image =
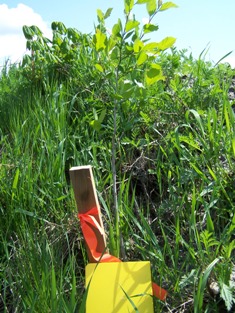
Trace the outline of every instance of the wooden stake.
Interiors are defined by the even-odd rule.
[[[76,202],[79,214],[85,214],[93,208],[97,208],[98,213],[95,217],[101,228],[104,230],[99,203],[98,200],[92,171],[92,167],[88,165],[89,166],[82,166],[72,167],[70,170],[70,177],[72,184],[74,192]],[[97,240],[97,246],[96,251],[102,255],[106,250],[106,241],[104,232],[103,230],[103,234],[96,228],[94,226],[94,230]],[[93,258],[88,246],[87,249],[89,262],[93,263],[98,261]]]

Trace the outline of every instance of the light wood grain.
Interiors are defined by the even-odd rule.
[[[100,225],[103,230],[104,228],[101,215],[100,208],[96,191],[92,168],[89,164],[88,166],[82,166],[72,167],[70,170],[70,177],[72,184],[74,192],[76,202],[79,214],[86,214],[90,210],[95,207],[98,209],[98,215],[94,217]],[[96,236],[98,244],[97,245],[97,252],[103,254],[106,250],[106,242],[105,235],[101,233],[98,229],[94,227],[94,235]],[[87,249],[89,262],[97,262],[92,256],[88,246]]]

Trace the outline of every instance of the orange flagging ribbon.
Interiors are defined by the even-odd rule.
[[[95,217],[99,215],[97,207],[95,207],[91,209],[86,213],[80,214],[78,214],[79,219],[80,219],[82,231],[88,248],[92,256],[96,262],[121,262],[121,260],[103,251],[97,251],[98,242],[97,239],[96,235],[94,231],[94,228],[99,231],[101,235],[105,234],[103,229],[100,225]],[[153,295],[159,299],[163,301],[165,300],[167,295],[167,291],[156,284],[156,283],[152,282],[152,285]]]

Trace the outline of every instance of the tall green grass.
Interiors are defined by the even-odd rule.
[[[213,68],[202,60],[196,61],[186,57],[174,50],[171,55],[163,55],[161,60],[167,80],[150,87],[145,105],[134,111],[134,117],[118,112],[119,130],[117,148],[117,183],[120,218],[119,228],[124,241],[125,256],[127,260],[151,260],[153,280],[168,290],[169,296],[166,303],[155,300],[155,312],[212,312],[231,311],[234,303],[234,283],[230,276],[234,266],[235,195],[234,191],[235,129],[234,103],[229,101],[227,93],[234,72],[225,66]],[[53,82],[45,83],[44,89],[22,89],[23,80],[17,80],[18,71],[15,67],[1,74],[0,89],[0,215],[0,277],[1,281],[0,306],[2,312],[77,312],[84,307],[84,269],[87,259],[68,175],[70,166],[92,164],[107,234],[109,249],[113,253],[119,239],[115,235],[117,231],[113,213],[111,160],[112,117],[108,115],[101,129],[97,134],[89,123],[101,109],[95,95],[76,92],[70,84]],[[215,294],[211,283],[218,284],[219,292]]]

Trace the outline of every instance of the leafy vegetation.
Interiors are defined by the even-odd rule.
[[[147,37],[159,29],[153,20],[158,12],[175,7],[175,3],[150,0],[124,0],[124,22],[120,18],[109,32],[104,24],[113,10],[109,9],[104,13],[97,9],[98,24],[93,35],[83,34],[58,22],[52,22],[53,39],[45,38],[37,26],[23,27],[29,51],[20,65],[7,64],[2,68],[0,76],[0,214],[0,312],[83,312],[85,295],[84,286],[84,269],[87,259],[68,174],[70,166],[92,164],[104,220],[110,252],[127,260],[151,260],[153,280],[168,290],[169,296],[165,303],[155,300],[155,312],[233,312],[235,299],[235,273],[234,260],[235,238],[235,175],[235,128],[234,99],[228,95],[233,86],[235,71],[227,64],[213,65],[203,59],[203,53],[197,61],[185,51],[178,51],[173,46],[176,39],[168,37],[159,42],[150,42]],[[131,14],[136,5],[146,4],[149,20],[144,26]]]

